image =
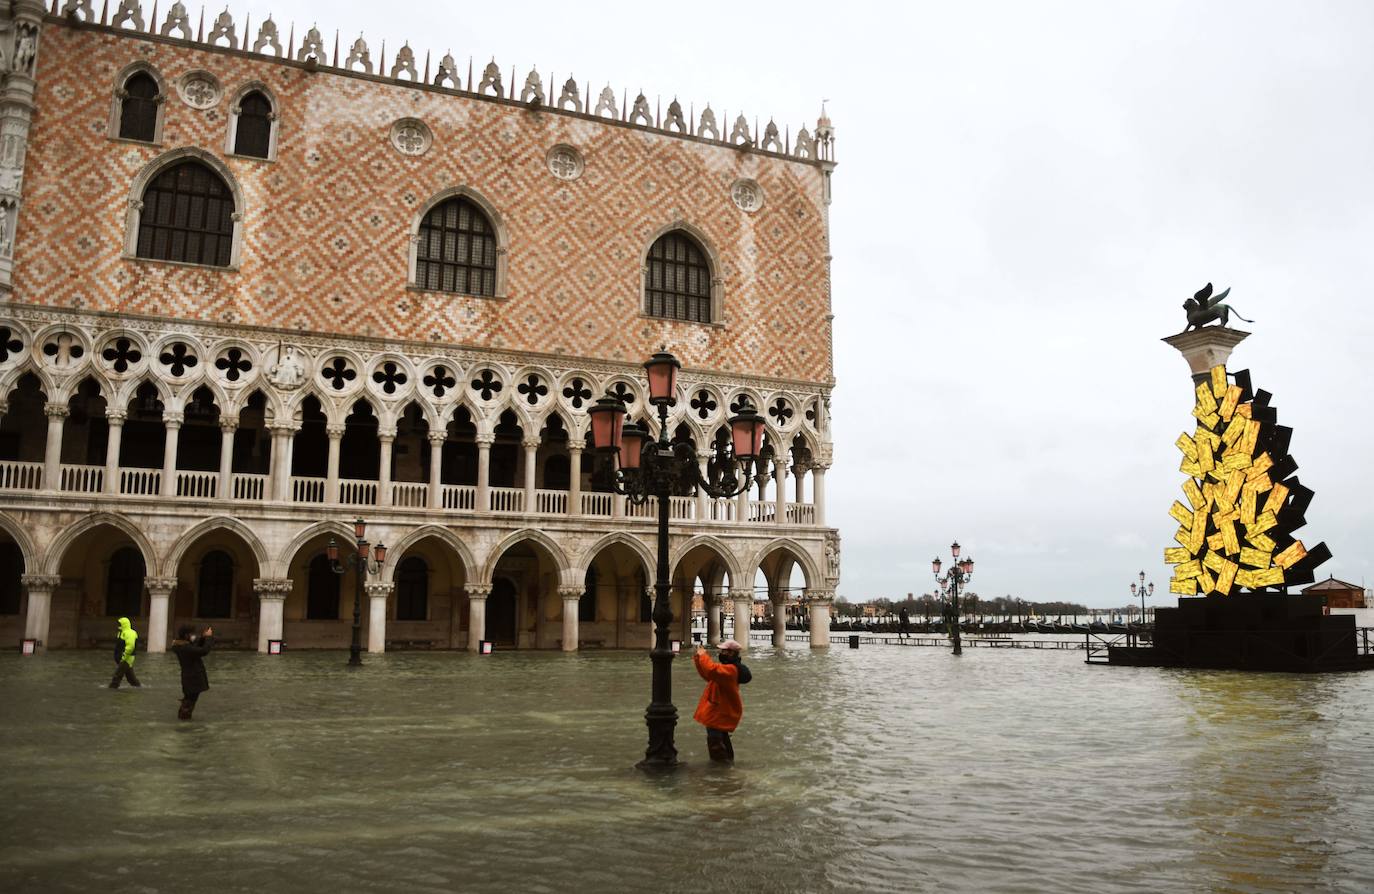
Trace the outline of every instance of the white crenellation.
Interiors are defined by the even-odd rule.
[[[92,8],[92,0],[65,0],[61,10],[61,15],[74,18],[84,23],[90,23],[94,21],[94,14]]]
[[[619,118],[619,113],[617,108],[614,91],[608,84],[600,93],[597,102],[592,114],[599,116],[605,111],[612,120]]]
[[[708,104],[702,113],[696,135],[701,138],[706,138],[708,133],[711,139],[716,140],[720,140],[720,135],[716,120],[715,113]]]
[[[322,37],[317,27],[312,26],[306,34],[296,55],[296,61],[305,62],[312,60],[319,64],[323,64],[327,57]]]
[[[484,69],[482,77],[475,92],[481,95],[487,93],[489,88],[495,97],[504,97],[504,91],[499,67],[493,59]]]
[[[390,70],[390,78],[399,80],[399,75],[403,72],[409,75],[410,82],[417,82],[419,78],[415,63],[414,53],[407,42],[397,54]]]
[[[764,136],[761,144],[761,148],[766,151],[781,152],[783,148],[779,136],[778,128],[771,118],[765,129]]]
[[[227,46],[232,49],[237,48],[238,44],[234,23],[231,15],[227,9],[218,15],[207,39],[208,45],[215,46],[219,40],[223,39],[227,40]]]
[[[649,108],[645,95],[641,91],[637,96],[633,104],[628,120],[632,124],[641,124],[645,126],[654,126],[653,116]]]
[[[557,109],[564,110],[569,108],[578,113],[583,112],[583,105],[576,80],[570,76],[563,86],[557,105]]]
[[[536,68],[528,74],[520,96],[520,101],[527,104],[532,102],[538,105],[543,105],[545,101],[545,94],[543,89],[542,80]]]
[[[737,118],[734,124],[730,135],[728,141],[732,145],[737,145],[752,146],[753,142],[746,117],[741,113]]]
[[[663,129],[679,133],[689,133],[689,128],[684,120],[680,104],[676,98],[669,105],[668,111],[663,123]]]
[[[179,31],[181,38],[188,41],[193,39],[193,32],[189,23],[189,16],[183,3],[177,0],[169,9],[163,24],[159,32],[162,37],[172,36],[174,31]]]
[[[119,7],[110,22],[110,26],[118,28],[131,24],[133,29],[141,32],[146,30],[139,0],[121,0]]]
[[[270,17],[260,26],[257,38],[254,43],[252,49],[256,53],[262,53],[263,47],[270,46],[273,50],[275,56],[281,57],[282,49],[276,24]]]
[[[456,90],[461,89],[461,83],[456,67],[456,63],[451,54],[446,53],[439,65],[439,69],[433,81],[434,86],[444,86],[446,80],[449,87]]]
[[[349,71],[356,70],[354,66],[359,66],[361,71],[370,74],[374,71],[368,46],[361,33],[350,47],[349,54],[344,63],[344,69]]]

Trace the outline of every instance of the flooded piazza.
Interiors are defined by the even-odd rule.
[[[343,652],[211,655],[211,686],[191,723],[176,722],[177,664],[170,654],[139,657],[143,690],[108,691],[109,660],[103,651],[0,658],[10,689],[0,709],[0,764],[8,789],[0,857],[0,887],[7,891],[178,890],[703,890],[723,885],[739,891],[1367,891],[1374,887],[1374,857],[1364,833],[1373,822],[1374,674],[1306,676],[1085,667],[1078,652],[970,650],[957,660],[941,648],[778,649],[756,646],[745,658],[753,670],[732,768],[710,766],[701,729],[689,719],[702,686],[685,655],[673,663],[682,771],[657,779],[632,769],[644,746],[650,664],[642,652],[368,655],[366,668],[349,673]]]

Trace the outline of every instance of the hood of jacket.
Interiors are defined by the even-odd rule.
[[[118,620],[119,634],[121,637],[132,629],[130,620],[126,617],[120,617]]]

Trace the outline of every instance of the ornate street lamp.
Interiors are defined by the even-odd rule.
[[[1132,582],[1130,588],[1133,597],[1138,594],[1141,600],[1141,618],[1140,623],[1142,627],[1146,624],[1146,615],[1145,602],[1147,593],[1152,596],[1154,588],[1153,582],[1150,582],[1147,588],[1145,581],[1146,573],[1142,570],[1139,574],[1139,579],[1140,583],[1138,588],[1136,583]]]
[[[356,569],[352,633],[348,666],[361,667],[361,627],[360,622],[361,602],[365,578],[370,574],[379,573],[386,557],[387,547],[380,542],[375,546],[373,555],[369,555],[369,545],[365,538],[366,522],[361,518],[357,518],[354,523],[356,550],[347,556],[345,561],[340,561],[339,547],[332,537],[328,543],[327,554],[331,571],[337,575],[342,575],[350,568]]]
[[[962,655],[962,649],[959,622],[959,595],[961,587],[970,579],[974,569],[974,562],[971,557],[960,559],[961,547],[956,540],[951,546],[951,551],[954,562],[949,571],[944,577],[939,576],[943,561],[937,556],[932,562],[932,570],[936,579],[942,590],[948,589],[951,599],[949,618],[949,633],[953,646],[953,654]]]
[[[668,770],[679,766],[674,740],[677,711],[671,699],[671,667],[674,656],[670,639],[669,515],[671,495],[700,487],[713,498],[734,497],[748,488],[753,478],[753,467],[762,447],[765,420],[751,407],[743,407],[738,414],[728,420],[731,432],[730,444],[718,443],[703,478],[691,445],[670,443],[668,436],[668,408],[676,403],[678,360],[670,353],[658,352],[645,365],[651,402],[658,409],[659,425],[658,438],[637,424],[624,425],[625,407],[619,399],[604,396],[589,410],[595,453],[610,470],[614,491],[640,506],[653,496],[657,501],[657,557],[653,611],[655,637],[650,656],[652,664],[651,701],[645,713],[649,739],[644,759],[635,766],[647,770]]]

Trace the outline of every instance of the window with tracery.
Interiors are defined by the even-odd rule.
[[[272,119],[272,105],[264,94],[255,90],[244,95],[238,104],[239,109],[235,131],[234,154],[244,156],[267,159],[270,154]]]
[[[417,249],[416,284],[419,288],[481,296],[494,296],[496,287],[497,247],[494,227],[478,206],[464,197],[453,197],[437,205],[426,214],[419,228]]]
[[[651,247],[647,260],[645,285],[646,311],[650,316],[697,322],[711,322],[711,300],[712,274],[704,251],[696,241],[682,231],[674,231],[661,236]]]
[[[200,162],[189,160],[172,165],[157,175],[143,193],[135,255],[141,258],[185,262],[224,267],[231,265],[235,204],[231,190],[220,176]]]
[[[125,94],[120,103],[119,138],[151,142],[155,141],[159,106],[157,99],[159,89],[156,81],[148,72],[136,71],[124,82],[123,89]]]

